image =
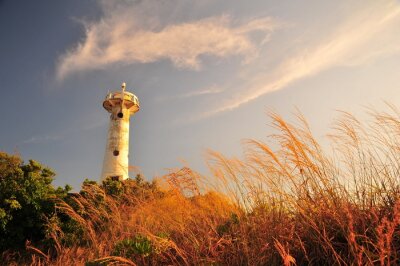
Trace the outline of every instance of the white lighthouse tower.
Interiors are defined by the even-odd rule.
[[[108,135],[103,164],[101,179],[102,181],[109,177],[115,180],[123,180],[128,178],[128,171],[129,161],[128,157],[129,151],[129,124],[130,116],[139,111],[139,100],[134,94],[126,91],[126,84],[123,82],[121,91],[115,91],[108,94],[103,103],[103,107],[111,114],[110,118]]]

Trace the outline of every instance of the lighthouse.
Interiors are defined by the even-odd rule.
[[[109,127],[107,140],[101,177],[101,180],[105,180],[106,178],[110,178],[114,180],[124,180],[128,178],[129,154],[129,133],[130,117],[139,111],[139,100],[133,93],[126,91],[126,84],[123,83],[120,91],[115,91],[108,94],[103,102],[103,106],[110,115]]]

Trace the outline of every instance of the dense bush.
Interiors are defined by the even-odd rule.
[[[26,239],[34,242],[45,239],[47,222],[55,215],[55,199],[63,199],[71,188],[69,187],[55,189],[51,184],[54,176],[54,172],[48,168],[35,161],[31,160],[25,165],[19,157],[0,152],[0,252],[12,248],[20,248],[24,246]]]

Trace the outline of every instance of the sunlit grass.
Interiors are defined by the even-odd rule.
[[[100,186],[87,184],[83,189],[83,193],[75,195],[67,202],[58,202],[58,211],[73,218],[81,232],[79,242],[67,241],[69,235],[49,221],[49,238],[55,247],[47,251],[33,246],[27,249],[32,254],[28,262],[34,265],[48,264],[63,265],[106,265],[101,263],[152,265],[168,264],[183,265],[308,265],[369,265],[373,264],[388,265],[399,264],[400,247],[399,228],[400,220],[399,181],[400,159],[400,114],[395,107],[389,106],[390,112],[369,111],[369,122],[363,123],[348,113],[341,113],[341,117],[335,123],[330,136],[333,151],[325,152],[314,138],[305,119],[299,114],[296,123],[289,123],[276,114],[271,114],[272,124],[277,131],[269,140],[276,148],[272,148],[264,142],[256,140],[246,140],[243,160],[228,158],[217,152],[209,152],[210,176],[204,177],[188,168],[182,168],[163,177],[169,185],[161,189],[155,185],[145,187],[128,180],[128,192],[118,196],[108,195]],[[12,258],[9,253],[4,258]]]

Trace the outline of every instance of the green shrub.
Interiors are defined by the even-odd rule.
[[[142,257],[146,257],[150,255],[154,252],[154,248],[150,240],[146,237],[141,235],[138,235],[134,237],[136,238],[130,239],[125,239],[116,243],[113,253],[113,255],[117,256],[121,256],[129,258],[135,257],[133,256],[137,255],[141,255]]]
[[[18,156],[10,155],[0,151],[0,252],[9,249],[22,247],[27,239],[33,242],[44,239],[46,232],[46,221],[50,219],[55,213],[55,199],[66,197],[67,193],[71,188],[69,187],[55,189],[52,184],[55,174],[51,169],[44,167],[39,163],[31,159],[28,164],[24,164],[22,160]]]

